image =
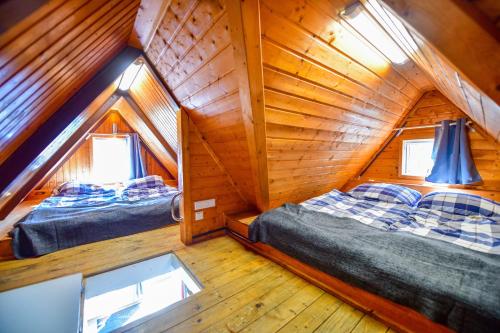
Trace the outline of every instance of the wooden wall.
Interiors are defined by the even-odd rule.
[[[344,8],[343,4],[326,1],[304,1],[300,0],[282,1],[262,0],[260,4],[262,39],[262,54],[264,78],[270,200],[272,208],[288,201],[297,202],[343,185],[355,174],[382,142],[396,123],[430,85],[425,76],[411,61],[401,65],[395,65],[366,45],[367,41],[347,29],[340,21],[338,12]]]
[[[255,196],[249,160],[248,146],[240,108],[238,81],[235,74],[233,53],[226,6],[224,1],[212,0],[178,0],[171,3],[156,31],[146,54],[182,106],[187,109],[193,121],[250,203],[255,203]]]
[[[184,242],[191,243],[197,237],[224,227],[223,213],[229,214],[248,210],[251,206],[213,150],[204,138],[198,128],[190,118],[184,109],[179,114],[180,127],[183,131],[178,135],[183,138],[180,140],[179,161],[183,163],[179,167],[179,187],[183,192],[183,212],[184,220],[181,225],[181,237]],[[215,199],[216,207],[200,210],[205,215],[203,219],[196,221],[195,216],[195,201]]]
[[[91,153],[90,148],[91,144],[90,139],[86,139],[81,145],[55,172],[50,178],[34,189],[28,198],[32,198],[36,196],[44,196],[50,194],[55,187],[65,182],[78,180],[85,181],[89,181],[91,170]],[[117,111],[111,110],[110,112],[102,122],[92,133],[109,134],[113,133],[112,127],[114,122],[116,124],[118,133],[132,133],[134,132],[127,122],[123,119]],[[172,175],[161,164],[148,148],[143,145],[141,150],[148,174],[156,174],[161,176],[166,180],[173,180]]]
[[[402,141],[410,139],[421,139],[434,138],[434,128],[429,129],[420,129],[406,130],[386,147],[362,176],[347,185],[346,189],[367,181],[388,182],[414,186],[418,190],[424,193],[436,190],[451,189],[463,190],[489,197],[500,202],[500,144],[495,143],[493,139],[477,131],[469,131],[469,136],[474,162],[484,182],[476,185],[447,185],[427,183],[422,179],[400,176]],[[447,119],[455,119],[467,116],[438,91],[432,91],[425,94],[409,114],[405,126],[429,125]]]
[[[79,89],[125,46],[130,35],[140,1],[136,0],[96,0],[90,1],[72,0],[70,1],[50,1],[4,33],[0,35],[0,125],[0,165],[15,150],[70,97]]]

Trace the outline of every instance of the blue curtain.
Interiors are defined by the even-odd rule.
[[[130,137],[131,143],[131,179],[141,178],[147,176],[147,172],[141,153],[140,139],[137,133],[133,133]]]
[[[424,180],[435,183],[460,184],[468,184],[480,182],[481,178],[476,168],[472,157],[465,125],[467,119],[463,118],[457,120],[455,125],[451,125],[449,120],[442,121],[440,127],[436,127],[435,134],[435,139],[433,149],[433,155],[434,165],[430,174]]]

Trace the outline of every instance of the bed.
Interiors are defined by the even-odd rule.
[[[151,230],[175,223],[171,215],[171,205],[172,197],[178,193],[176,189],[165,185],[161,177],[157,176],[148,176],[143,178],[132,180],[121,186],[110,186],[106,187],[92,184],[70,182],[62,185],[54,191],[54,195],[41,202],[38,206],[16,225],[11,232],[13,253],[17,259],[37,256],[80,245],[114,238]]]
[[[432,320],[460,332],[496,332],[500,326],[500,233],[499,204],[484,198],[451,193],[432,193],[421,199],[419,194],[412,190],[389,184],[364,184],[347,193],[336,191],[311,199],[299,205],[287,204],[259,216],[249,227],[249,241],[265,243],[289,256],[356,287],[416,310]]]

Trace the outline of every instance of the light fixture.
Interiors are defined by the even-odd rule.
[[[127,69],[123,72],[122,76],[121,76],[118,88],[122,91],[128,91],[136,78],[139,72],[143,65],[143,60],[141,59],[137,59],[134,63],[130,64]]]
[[[379,24],[370,14],[360,2],[355,2],[339,14],[355,31],[365,38],[368,42],[393,63],[397,64],[401,64],[407,61],[409,59],[396,43]]]

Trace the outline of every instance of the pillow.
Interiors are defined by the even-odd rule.
[[[402,186],[392,184],[380,183],[364,183],[346,193],[355,198],[362,199],[373,200],[392,203],[400,203],[405,204],[411,207],[416,205],[422,196],[418,191]]]
[[[53,190],[53,195],[59,196],[81,195],[85,194],[90,195],[97,194],[101,194],[105,192],[101,186],[89,183],[83,183],[75,181],[69,181],[71,182],[66,182],[60,185]]]
[[[496,216],[497,218],[500,213],[500,204],[497,202],[480,196],[462,193],[450,192],[433,192],[424,196],[417,206],[419,208],[443,211],[452,214],[465,216],[474,215],[481,215],[487,217],[492,217]]]
[[[164,186],[164,182],[162,177],[157,175],[150,175],[152,176],[148,176],[141,178],[133,179],[125,183],[125,189],[142,189],[153,188],[157,187]]]

